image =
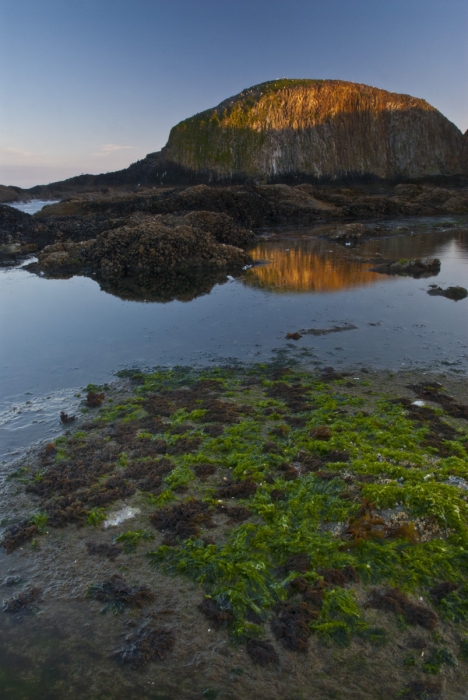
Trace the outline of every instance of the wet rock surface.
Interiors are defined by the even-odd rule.
[[[441,264],[439,259],[435,258],[433,259],[425,259],[405,260],[386,262],[371,268],[371,271],[386,274],[393,275],[410,276],[416,278],[428,277],[437,275],[440,271]]]
[[[274,225],[305,226],[318,222],[352,219],[374,219],[387,217],[448,215],[468,213],[468,188],[462,185],[443,188],[427,185],[387,185],[380,188],[374,187],[356,186],[348,188],[307,184],[291,185],[242,185],[210,186],[202,184],[183,188],[149,188],[136,192],[111,191],[107,194],[75,196],[57,204],[47,206],[34,216],[52,225],[53,219],[59,219],[63,228],[68,220],[75,229],[80,217],[85,217],[81,224],[86,225],[86,220],[123,217],[137,211],[155,215],[179,212],[203,211],[222,213],[232,218],[238,225],[248,228],[257,228]],[[337,231],[358,235],[381,235],[381,230],[370,222],[365,228],[365,232],[354,224],[341,226]]]
[[[256,239],[251,230],[274,226],[304,226],[346,219],[367,219],[468,213],[468,191],[466,187],[441,188],[428,185],[400,185],[383,188],[383,193],[371,187],[335,188],[306,184],[294,185],[269,185],[208,186],[203,185],[181,188],[153,188],[134,191],[116,190],[83,194],[45,207],[33,217],[0,204],[0,261],[9,266],[34,254],[40,255],[35,268],[47,274],[93,272],[117,280],[150,272],[151,276],[180,268],[193,269],[200,265],[208,268],[241,267],[252,262],[246,253],[242,254],[232,248],[246,249]],[[363,221],[343,225],[325,235],[332,242],[353,246],[370,238],[402,234],[406,227],[396,229]]]
[[[468,290],[463,287],[459,286],[451,286],[445,289],[438,286],[432,286],[430,290],[429,289],[427,293],[431,296],[442,296],[451,300],[458,301],[464,299],[468,296]]]

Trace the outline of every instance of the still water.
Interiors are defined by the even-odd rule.
[[[266,233],[251,252],[254,258],[263,262],[236,279],[224,274],[180,276],[156,280],[150,289],[123,282],[118,288],[102,287],[93,278],[43,279],[21,267],[0,269],[0,460],[10,461],[26,447],[60,432],[59,411],[73,411],[80,402],[75,395],[87,384],[111,381],[116,371],[125,367],[224,362],[228,360],[262,361],[285,349],[313,364],[400,369],[411,368],[466,373],[468,369],[468,299],[457,302],[426,294],[430,284],[468,286],[468,226],[461,221],[424,220],[414,220],[398,235],[371,240],[359,246],[346,247],[320,238],[326,228]],[[373,272],[370,260],[424,257],[439,257],[442,263],[439,275],[425,279],[387,276]],[[297,342],[285,340],[286,333],[309,331]],[[353,325],[353,330],[318,334],[322,331]]]

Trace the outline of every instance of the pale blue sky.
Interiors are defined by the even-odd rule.
[[[468,0],[0,0],[0,183],[27,187],[86,172],[97,173],[121,168],[164,146],[171,127],[182,119],[211,106],[253,84],[280,77],[344,79],[425,98],[464,131],[468,128]]]

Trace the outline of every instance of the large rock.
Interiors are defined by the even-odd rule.
[[[178,171],[211,181],[226,180],[288,181],[295,178],[325,180],[374,177],[389,180],[461,174],[464,170],[462,154],[465,139],[459,129],[424,100],[360,84],[336,80],[279,80],[254,86],[212,108],[181,122],[171,130],[168,142],[161,152],[154,154],[132,167],[147,175],[157,176],[163,182],[175,177]]]
[[[271,183],[386,180],[393,181],[426,178],[443,179],[447,177],[468,175],[468,133],[463,135],[458,128],[424,100],[360,84],[336,80],[281,80],[263,83],[248,89],[174,126],[165,147],[122,170],[98,175],[81,175],[64,181],[33,187],[26,193],[30,196],[51,199],[81,192],[107,192],[109,187],[137,187],[141,185],[156,185],[218,183]]]

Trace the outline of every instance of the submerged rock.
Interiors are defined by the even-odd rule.
[[[452,286],[445,289],[438,286],[433,286],[427,293],[432,296],[442,296],[455,301],[458,301],[467,297],[468,295],[468,290],[460,286]]]

